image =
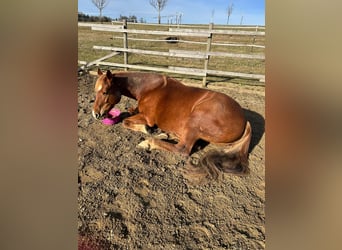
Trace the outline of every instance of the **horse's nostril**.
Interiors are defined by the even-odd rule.
[[[95,119],[99,119],[100,118],[100,114],[96,112],[93,110],[92,109],[92,114]]]

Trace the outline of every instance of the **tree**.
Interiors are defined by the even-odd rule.
[[[163,10],[167,3],[167,0],[151,0],[149,1],[150,5],[152,5],[158,12],[158,24],[162,23],[161,22],[161,19],[160,12]]]
[[[229,5],[227,9],[227,26],[229,23],[229,19],[231,14],[233,10],[233,5],[234,7],[233,3]]]
[[[83,22],[98,22],[100,21],[99,16],[90,16],[85,14],[81,12],[78,12],[78,21]],[[105,16],[103,16],[101,21],[108,22],[112,21],[112,18]]]
[[[130,22],[137,23],[137,17],[134,15],[130,15],[129,17],[125,16],[124,16],[120,14],[120,17],[116,20],[119,21],[127,20],[127,22]]]
[[[92,3],[98,8],[100,13],[99,18],[102,23],[102,10],[108,5],[109,1],[110,0],[92,0]]]
[[[213,23],[214,21],[215,9],[212,9],[211,16],[211,21],[209,22]]]

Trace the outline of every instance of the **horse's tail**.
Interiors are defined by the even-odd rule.
[[[232,143],[229,143],[224,149],[220,151],[214,150],[215,151],[210,151],[206,154],[199,160],[197,164],[193,164],[190,160],[183,173],[184,177],[194,184],[204,183],[211,179],[218,179],[220,172],[236,174],[237,175],[245,175],[249,173],[248,162],[248,157],[249,143],[250,145],[252,131],[250,123],[247,121],[244,132],[240,139]]]

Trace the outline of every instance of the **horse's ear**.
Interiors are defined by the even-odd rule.
[[[112,79],[113,76],[110,70],[107,70],[106,75],[108,79]]]
[[[99,76],[103,74],[100,68],[98,68],[98,76]]]

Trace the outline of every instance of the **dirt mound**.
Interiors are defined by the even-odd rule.
[[[225,174],[217,181],[198,186],[192,186],[184,179],[180,171],[187,161],[186,157],[162,151],[146,151],[135,146],[145,139],[146,135],[125,129],[119,124],[107,126],[92,118],[91,113],[94,97],[93,91],[95,79],[88,75],[79,77],[78,86],[78,120],[79,194],[78,198],[79,210],[78,218],[79,242],[79,249],[249,249],[265,249],[265,188],[264,125],[264,87],[240,86],[227,83],[224,87],[210,85],[209,88],[225,93],[237,100],[245,110],[246,115],[252,126],[253,132],[249,158],[250,164],[250,174],[245,177],[234,176]],[[136,104],[134,100],[123,97],[117,106],[123,113]],[[211,147],[205,147],[199,154]]]

